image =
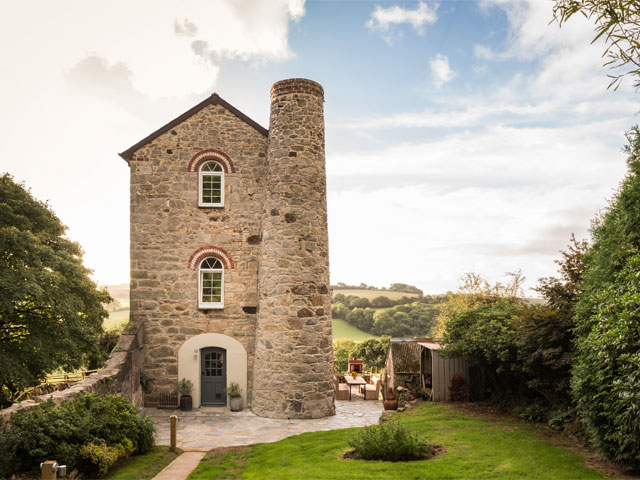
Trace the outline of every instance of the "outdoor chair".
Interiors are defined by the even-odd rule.
[[[364,386],[364,399],[367,400],[377,400],[379,399],[380,389],[380,382],[376,380],[375,384],[368,384]]]
[[[341,383],[340,383],[338,379],[334,377],[336,400],[349,400],[349,388],[347,384]]]

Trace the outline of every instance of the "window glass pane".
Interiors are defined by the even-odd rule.
[[[202,175],[202,203],[221,203],[222,193],[222,179],[221,175],[218,174],[214,175]]]
[[[208,257],[202,261],[200,269],[223,269],[222,264],[220,260],[214,257]]]
[[[202,297],[202,301],[206,303],[218,303],[222,301],[222,272],[210,272],[204,271],[201,273]]]
[[[202,166],[201,171],[212,171],[219,172],[223,171],[221,165],[216,162],[207,162]]]

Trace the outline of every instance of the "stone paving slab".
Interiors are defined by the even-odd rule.
[[[152,409],[145,409],[145,413],[152,416],[156,430],[155,438],[158,445],[170,445],[170,424],[169,417],[174,414],[178,416],[177,439],[177,446],[183,450],[198,451],[206,451],[212,448],[274,442],[289,436],[307,432],[366,426],[377,424],[383,410],[382,401],[365,401],[357,397],[353,401],[336,401],[336,415],[324,418],[303,420],[297,419],[270,419],[257,416],[250,411],[232,412],[222,408],[214,409],[210,408],[193,410],[192,412]]]
[[[186,479],[189,475],[198,465],[205,455],[205,452],[184,452],[166,467],[157,475],[152,480],[177,480]]]

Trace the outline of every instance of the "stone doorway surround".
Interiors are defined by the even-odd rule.
[[[214,347],[226,350],[227,376],[226,380],[227,386],[232,382],[238,383],[242,389],[243,406],[247,407],[247,352],[239,341],[226,335],[215,333],[204,333],[190,338],[183,343],[178,352],[178,380],[185,378],[193,382],[193,390],[192,395],[194,408],[200,407],[201,399],[201,353],[203,348]]]

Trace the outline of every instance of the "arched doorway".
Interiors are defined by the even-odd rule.
[[[227,357],[225,349],[214,347],[209,347],[201,349],[201,405],[226,405],[226,395]]]
[[[203,387],[210,388],[207,383],[206,377],[216,377],[219,371],[204,372],[212,375],[205,375],[205,381],[203,385],[204,356],[209,354],[208,358],[213,361],[208,364],[210,368],[218,369],[218,361],[222,360],[224,364],[224,380],[217,383],[219,390],[213,390],[213,401],[223,401],[219,403],[206,403],[210,405],[227,405],[227,401],[225,388],[232,382],[238,383],[242,389],[243,405],[248,406],[247,397],[247,370],[248,362],[247,353],[243,345],[234,338],[223,334],[213,333],[203,333],[190,338],[183,343],[178,352],[178,380],[185,378],[193,383],[192,395],[194,408],[200,407],[203,397]],[[223,354],[222,359],[209,353]],[[221,393],[221,398],[216,398],[217,393]],[[209,393],[204,398],[210,398]],[[223,391],[219,391],[222,384]]]

